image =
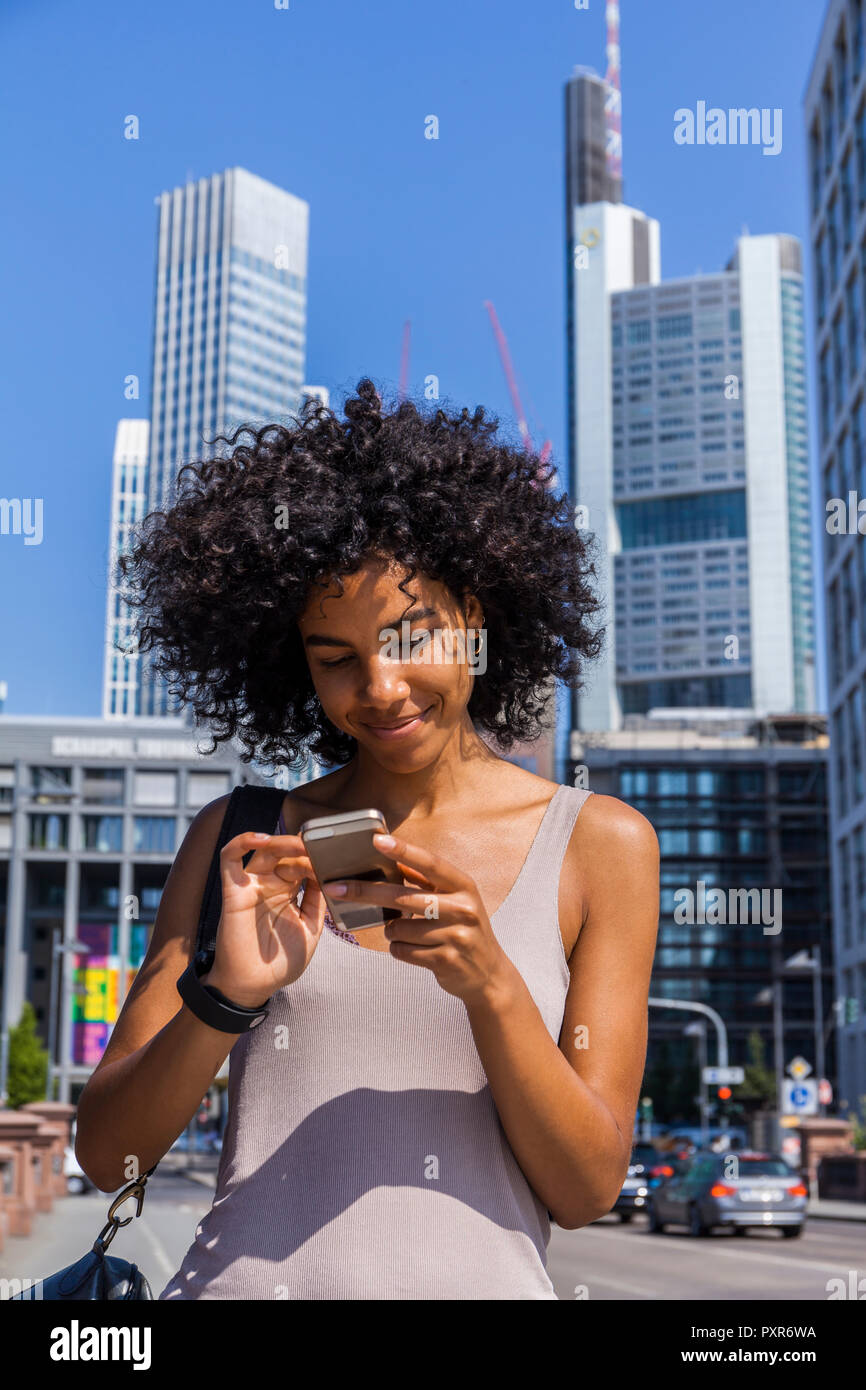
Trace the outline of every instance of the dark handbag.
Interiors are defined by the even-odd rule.
[[[146,1181],[159,1165],[155,1164],[149,1171],[122,1189],[109,1208],[108,1220],[88,1253],[75,1263],[41,1281],[9,1300],[114,1300],[119,1301],[154,1300],[148,1280],[137,1266],[117,1257],[107,1255],[106,1251],[117,1230],[135,1218],[131,1215],[121,1219],[116,1214],[121,1205],[132,1197],[136,1198],[136,1217],[142,1213]],[[285,794],[276,788],[246,785],[235,787],[230,796],[208,873],[199,920],[194,954],[201,950],[212,950],[216,942],[221,906],[220,850],[227,841],[244,830],[273,832]],[[245,866],[254,851],[250,851],[244,858]]]

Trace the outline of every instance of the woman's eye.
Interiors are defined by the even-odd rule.
[[[337,667],[342,665],[352,659],[350,654],[339,659],[332,661],[325,661],[320,664],[326,667]]]

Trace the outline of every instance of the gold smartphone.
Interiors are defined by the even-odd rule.
[[[404,886],[403,876],[396,864],[378,851],[373,843],[372,836],[377,833],[389,833],[384,817],[378,810],[371,808],[310,819],[302,825],[299,832],[320,885],[329,880],[356,879],[382,881]],[[375,905],[349,904],[338,900],[333,903],[323,887],[326,904],[334,922],[345,930],[352,932],[378,926],[402,915],[401,910]]]

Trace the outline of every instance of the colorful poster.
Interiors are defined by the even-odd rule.
[[[88,954],[75,955],[72,960],[74,989],[71,1006],[72,1028],[72,1062],[81,1065],[94,1065],[100,1060],[117,1015],[120,960],[117,954],[117,923],[78,923],[78,939],[91,948]]]
[[[78,927],[78,939],[90,947],[90,954],[72,956],[72,976],[76,989],[72,996],[71,1012],[72,1024],[72,1062],[79,1065],[95,1066],[101,1058],[119,1013],[119,990],[121,963],[118,951],[118,923],[81,923]],[[129,929],[129,955],[126,974],[126,989],[127,993],[147,950],[148,924],[131,923]]]

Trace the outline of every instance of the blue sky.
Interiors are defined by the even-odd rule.
[[[111,454],[118,417],[148,414],[156,195],[186,181],[239,164],[310,202],[307,381],[329,386],[336,406],[365,374],[389,391],[397,386],[403,321],[412,320],[411,390],[434,372],[449,403],[486,406],[510,423],[510,403],[483,300],[495,302],[538,431],[564,463],[563,85],[578,62],[605,71],[604,0],[578,12],[572,0],[440,0],[436,6],[401,0],[293,0],[281,11],[269,0],[151,0],[139,7],[98,0],[74,7],[59,0],[5,0],[0,20],[4,65],[0,117],[6,136],[0,268],[5,327],[0,344],[0,406],[6,426],[0,454],[0,496],[44,498],[43,543],[25,547],[22,536],[0,536],[0,679],[8,682],[7,714],[99,715],[101,704]],[[722,6],[692,0],[621,0],[625,200],[661,221],[663,279],[722,268],[740,233],[788,232],[806,241],[807,210],[802,100],[825,9],[820,0],[733,0]],[[783,151],[771,158],[756,147],[683,147],[673,141],[674,110],[698,103],[783,109]],[[124,400],[124,378],[134,372],[143,381],[140,403]],[[138,115],[141,139],[123,139],[124,117]],[[424,139],[424,118],[439,117],[440,140]],[[812,313],[810,272],[807,283],[810,400]],[[823,623],[819,624],[819,667],[823,673]]]

